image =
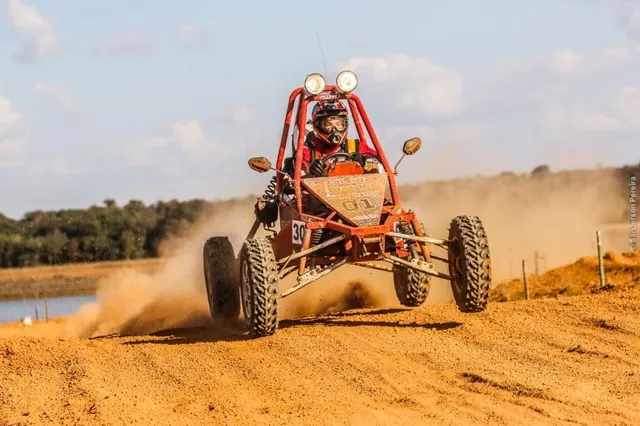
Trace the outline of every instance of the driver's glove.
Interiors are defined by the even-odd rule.
[[[311,162],[309,170],[310,174],[316,177],[320,177],[324,175],[326,171],[326,166],[322,160],[316,159]]]

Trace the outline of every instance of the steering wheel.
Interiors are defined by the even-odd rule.
[[[360,167],[364,168],[367,159],[374,159],[377,164],[378,162],[377,156],[371,153],[353,153],[351,154],[343,152],[335,152],[337,153],[330,154],[323,158],[322,161],[325,165],[329,162],[328,169],[334,168],[337,163],[337,158],[343,158],[343,161],[351,161],[357,163]]]
[[[345,161],[351,159],[352,155],[352,154],[341,152],[335,152],[337,153],[330,154],[323,158],[322,161],[324,163],[339,157],[344,157]]]

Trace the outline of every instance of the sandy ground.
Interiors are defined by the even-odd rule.
[[[532,294],[540,299],[519,301],[522,284],[516,280],[498,296],[505,302],[492,302],[485,313],[461,314],[450,302],[449,284],[437,279],[427,304],[412,311],[398,306],[390,279],[360,270],[350,278],[347,270],[332,274],[283,302],[281,326],[275,336],[249,341],[241,331],[210,323],[204,286],[201,246],[210,235],[229,235],[237,252],[252,222],[251,210],[240,204],[201,220],[189,233],[166,244],[170,260],[157,271],[120,270],[97,283],[97,303],[86,306],[70,318],[29,327],[13,324],[0,326],[0,425],[119,425],[302,424],[405,425],[409,424],[640,425],[640,288],[636,266],[620,264],[610,291],[567,296],[593,288],[597,280],[592,261],[582,262],[575,276],[561,275],[531,282]],[[484,178],[459,185],[407,189],[406,206],[415,209],[433,236],[444,236],[452,216],[462,213],[482,216],[489,236],[496,282],[520,276],[510,268],[537,251],[545,255],[544,271],[595,253],[594,232],[605,217],[627,205],[616,179],[599,177],[595,187],[590,179],[562,177],[557,179],[514,177],[512,184]],[[356,310],[353,296],[331,287],[339,277],[385,288],[386,294],[356,286],[351,289],[368,303]],[[620,250],[607,235],[607,250]],[[627,245],[625,229],[621,245]]]
[[[361,309],[300,319],[283,320],[275,336],[248,341],[242,332],[218,327],[187,328],[129,337],[113,336],[89,339],[55,337],[64,320],[27,327],[14,324],[0,327],[0,424],[24,425],[47,424],[151,424],[158,425],[243,424],[553,424],[640,425],[640,291],[638,287],[592,295],[491,304],[486,313],[461,315],[453,305],[427,305],[413,310],[393,308]]]

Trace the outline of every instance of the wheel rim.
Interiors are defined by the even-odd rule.
[[[453,239],[451,247],[451,252],[453,256],[452,263],[453,270],[452,283],[452,289],[456,298],[459,298],[462,292],[462,280],[464,276],[461,263],[462,260],[461,255],[461,250],[458,239]]]
[[[241,281],[242,298],[243,308],[244,314],[247,322],[250,322],[252,314],[250,296],[251,292],[248,262],[245,259],[242,264],[241,273],[242,278]]]

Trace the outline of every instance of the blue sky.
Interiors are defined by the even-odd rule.
[[[342,67],[352,68],[360,76],[359,92],[391,162],[396,162],[404,138],[422,136],[423,150],[402,164],[400,182],[497,173],[506,170],[526,172],[543,162],[555,169],[631,164],[640,160],[640,2],[635,0],[437,1],[368,1],[365,8],[359,2],[326,1],[322,3],[283,1],[274,2],[240,1],[231,2],[142,0],[133,2],[10,0],[0,14],[0,185],[1,213],[18,218],[27,210],[84,207],[110,197],[122,202],[134,198],[152,202],[158,199],[222,198],[262,192],[270,176],[254,174],[245,164],[248,157],[262,154],[274,160],[289,92],[311,72],[325,72],[316,37],[319,31],[331,81]]]

